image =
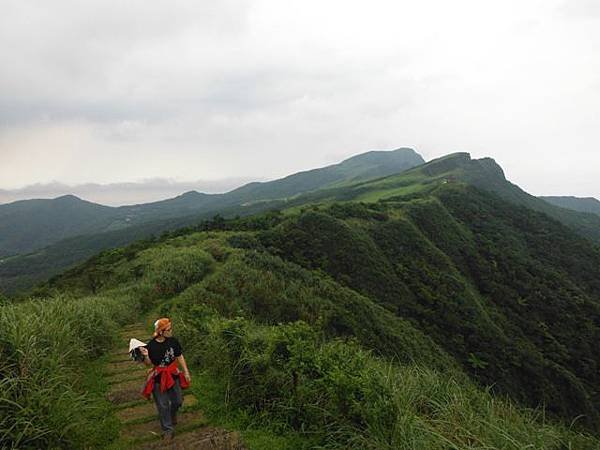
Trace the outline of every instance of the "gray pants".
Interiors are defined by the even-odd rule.
[[[179,379],[175,377],[175,385],[166,391],[161,393],[160,390],[160,383],[155,383],[153,389],[153,395],[159,416],[162,432],[170,432],[174,431],[173,422],[179,408],[183,402],[183,397]]]

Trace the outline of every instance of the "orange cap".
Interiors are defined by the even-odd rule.
[[[160,318],[154,323],[155,331],[153,334],[153,337],[157,337],[160,334],[167,328],[171,325],[171,322],[169,318]]]

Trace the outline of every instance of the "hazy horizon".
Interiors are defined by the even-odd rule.
[[[153,202],[173,198],[186,192],[193,191],[210,194],[225,193],[252,182],[262,182],[273,181],[273,179],[231,178],[212,180],[181,181],[165,178],[156,178],[154,179],[102,184],[96,183],[86,183],[71,185],[55,181],[48,183],[37,183],[16,189],[0,189],[0,205],[22,200],[37,199],[51,199],[65,195],[74,195],[84,200],[108,206],[121,206]],[[572,196],[568,194],[529,194],[540,196]],[[573,196],[582,198],[598,198],[593,196]],[[505,173],[506,177],[510,181],[510,175]],[[309,170],[318,168],[318,167],[304,169]],[[290,173],[281,178],[294,174]],[[296,173],[304,171],[300,170]]]
[[[34,199],[51,199],[66,195],[74,195],[84,200],[108,206],[120,206],[151,202],[169,199],[190,191],[195,191],[210,194],[216,194],[228,192],[250,182],[265,180],[245,179],[234,179],[185,181],[177,181],[166,179],[141,180],[136,182],[128,182],[104,184],[88,183],[73,185],[56,182],[29,185],[19,189],[10,190],[0,189],[0,204],[6,204],[16,201]]]

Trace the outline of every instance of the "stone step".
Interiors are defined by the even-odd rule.
[[[125,360],[119,360],[121,361],[110,362],[105,366],[108,372],[111,372],[118,371],[130,368],[135,366],[139,366],[143,367],[145,366],[141,363],[129,359]]]
[[[137,406],[132,407],[115,411],[116,416],[124,423],[142,421],[144,421],[139,419],[144,419],[150,417],[154,417],[157,415],[156,408],[154,401],[151,399]],[[193,394],[184,395],[183,408],[184,408],[183,412],[189,408],[194,406],[198,403],[196,398]]]
[[[124,374],[143,374],[147,373],[147,368],[142,364],[132,361],[127,364],[123,364],[120,369],[110,369],[108,365],[105,374],[105,376],[109,378],[109,379],[120,376]]]
[[[123,440],[136,442],[147,441],[161,437],[161,430],[159,421],[155,414],[153,421],[124,426],[121,431],[121,436]],[[201,427],[205,425],[206,421],[202,413],[198,410],[194,410],[178,414],[178,423],[176,426],[176,431],[181,432],[187,431]]]
[[[107,361],[109,362],[107,363],[114,363],[129,362],[133,362],[128,353],[127,354],[123,353],[119,353],[118,356],[116,356]]]
[[[131,381],[138,381],[142,383],[146,375],[139,372],[126,372],[120,375],[116,375],[109,377],[111,378],[107,377],[107,381],[110,387],[111,386],[117,385]]]
[[[125,330],[121,330],[119,334],[120,338],[129,340],[129,339],[134,337],[141,340],[140,337],[144,337],[153,334],[148,330],[144,328],[131,328],[133,329]]]
[[[111,389],[107,396],[108,400],[113,404],[118,405],[135,401],[140,400],[144,398],[141,393],[144,384],[143,380],[136,380],[133,382],[124,383],[126,387],[118,389]],[[121,384],[116,386],[122,386]]]
[[[149,450],[162,449],[166,448],[175,450],[186,450],[190,449],[199,450],[247,450],[241,440],[239,433],[211,427],[204,427],[182,433],[175,432],[174,439],[168,443],[161,440],[141,443],[133,448],[144,450]]]
[[[142,369],[137,368],[133,368],[115,372],[106,372],[104,376],[105,376],[107,381],[109,385],[115,384],[119,384],[126,381],[131,381],[135,379],[143,380],[146,377],[147,371]]]

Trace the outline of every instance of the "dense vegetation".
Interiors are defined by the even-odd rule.
[[[219,380],[228,405],[258,416],[265,425],[306,432],[307,445],[353,446],[357,448],[446,448],[449,441],[458,449],[477,443],[497,448],[561,448],[570,440],[580,440],[574,448],[594,448],[598,443],[541,422],[544,416],[519,410],[494,395],[507,395],[522,406],[545,407],[545,413],[577,428],[598,431],[597,370],[600,354],[593,344],[599,337],[600,250],[549,217],[458,183],[447,183],[416,199],[391,198],[377,204],[350,203],[311,208],[287,215],[276,213],[227,221],[217,218],[196,227],[104,253],[38,289],[39,297],[67,291],[73,295],[101,294],[117,287],[132,286],[144,308],[175,317],[190,361]],[[491,387],[484,392],[474,384]]]
[[[287,210],[227,220],[219,217],[121,248],[106,251],[37,288],[32,294],[41,299],[18,303],[1,300],[3,351],[11,355],[0,376],[10,386],[30,386],[34,389],[5,389],[1,398],[1,432],[13,443],[44,446],[65,438],[65,433],[37,405],[35,377],[30,379],[27,353],[51,348],[40,372],[46,377],[69,371],[65,381],[50,387],[49,396],[59,398],[63,391],[78,393],[72,384],[81,354],[52,366],[58,347],[40,329],[65,307],[61,320],[78,322],[83,308],[92,308],[87,325],[60,325],[78,330],[64,339],[95,341],[99,328],[113,327],[134,311],[152,311],[153,316],[172,315],[188,361],[214,383],[226,409],[241,412],[252,424],[301,435],[300,447],[396,449],[497,448],[600,449],[600,397],[600,351],[596,345],[600,337],[600,248],[559,222],[542,213],[461,182],[465,177],[447,175],[457,163],[451,157],[402,175],[309,194],[318,204],[304,205],[291,201]],[[99,435],[92,430],[94,417],[81,396],[79,430],[91,430],[87,441],[82,432],[69,435],[71,446],[91,445]],[[45,427],[43,433],[28,426],[35,412]],[[482,161],[479,176],[495,169],[491,161]],[[11,412],[12,401],[24,407],[15,418]],[[39,334],[41,345],[28,344]],[[109,422],[96,428],[111,429]]]
[[[49,295],[57,289],[75,296],[94,290],[147,310],[154,309],[156,315],[172,315],[188,361],[218,381],[222,400],[229,409],[246,411],[254,422],[281,432],[294,430],[304,436],[302,447],[326,445],[336,448],[410,449],[493,448],[595,448],[599,441],[546,422],[542,414],[515,408],[512,404],[478,388],[458,366],[451,356],[414,322],[400,317],[371,298],[343,285],[321,270],[310,270],[271,254],[261,242],[305,215],[317,214],[310,211],[289,219],[277,214],[231,222],[213,221],[201,226],[212,231],[184,232],[105,253],[38,290],[38,295]],[[356,216],[384,218],[381,213],[357,204],[355,208],[338,208],[317,213],[326,216],[333,210],[337,220],[356,220]]]
[[[593,344],[599,339],[600,252],[588,242],[575,236],[560,224],[529,209],[517,208],[491,195],[460,186],[447,185],[433,197],[397,204],[393,200],[371,208],[354,204],[325,211],[308,211],[261,235],[261,242],[273,253],[311,269],[323,271],[402,317],[409,318],[458,360],[473,377],[531,406],[544,403],[548,410],[567,418],[578,417],[592,427],[598,426],[598,366],[600,354]]]

